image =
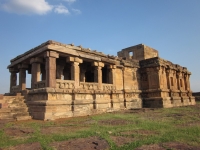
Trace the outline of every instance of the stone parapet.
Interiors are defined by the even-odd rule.
[[[69,80],[64,80],[56,79],[56,88],[65,89],[74,89],[75,87],[75,81]]]

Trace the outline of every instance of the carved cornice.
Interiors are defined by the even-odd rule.
[[[147,59],[146,60],[142,60],[138,63],[140,63],[140,67],[143,68],[148,68],[161,66],[165,68],[166,72],[166,73],[170,73],[172,69],[173,70],[178,71],[178,72],[182,72],[186,74],[191,74],[187,69],[186,67],[183,67],[177,64],[173,64],[173,63],[164,59],[157,57],[153,58]]]

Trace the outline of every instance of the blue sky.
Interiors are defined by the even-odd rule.
[[[158,50],[160,57],[168,60],[185,67],[192,72],[191,81],[191,87],[194,92],[200,91],[200,8],[200,0],[36,0],[32,1],[24,0],[0,0],[0,49],[1,53],[0,66],[0,72],[1,76],[0,83],[0,93],[4,93],[9,91],[10,72],[6,69],[12,58],[50,39],[67,44],[72,43],[76,45],[81,45],[86,48],[103,52],[107,54],[117,55],[117,52],[124,48],[142,43],[154,48]]]

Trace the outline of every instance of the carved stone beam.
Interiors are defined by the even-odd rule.
[[[34,57],[36,58],[31,58],[30,60],[30,64],[35,63],[43,63],[43,59],[38,57]]]
[[[18,69],[28,69],[28,64],[18,64]]]

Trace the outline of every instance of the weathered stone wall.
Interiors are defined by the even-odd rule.
[[[142,79],[142,86],[141,84],[143,91],[142,90],[143,106],[146,107],[176,107],[180,106],[193,105],[195,104],[195,100],[191,93],[189,82],[189,77],[191,73],[187,71],[187,69],[178,65],[173,64],[170,62],[160,58],[156,57],[156,58],[147,59],[147,60],[140,61],[140,66],[141,66],[140,70]]]
[[[89,115],[106,112],[110,112],[126,108],[130,109],[135,108],[142,108],[142,102],[139,96],[140,91],[126,91],[126,92],[114,90],[110,91],[110,90],[105,91],[95,90],[82,90],[62,89],[48,88],[39,89],[33,90],[28,93],[27,99],[27,103],[29,107],[29,111],[31,115],[34,119],[46,120],[51,119],[66,118],[76,116],[84,116]],[[125,96],[127,98],[124,98],[124,94]]]
[[[119,90],[123,90],[124,87],[122,86],[124,85],[123,81],[124,83],[123,78],[123,72],[122,68],[117,68],[115,74],[116,72],[116,89]]]
[[[134,46],[123,49],[119,52],[118,51],[118,56],[121,57],[128,59],[142,60],[150,58],[158,57],[158,51],[145,45],[141,44]]]

